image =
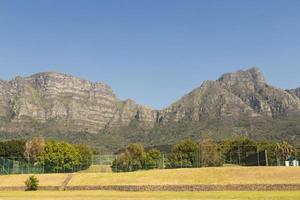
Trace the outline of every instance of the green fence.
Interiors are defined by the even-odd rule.
[[[50,173],[47,169],[48,166],[43,166],[35,164],[28,162],[22,158],[14,157],[9,158],[9,159],[4,157],[0,157],[0,174],[35,174],[46,173],[44,172]],[[107,167],[111,166],[116,157],[116,155],[94,155],[92,161],[91,166],[93,166],[93,170],[87,170],[87,164],[82,164],[82,166],[77,166],[79,165],[73,166],[63,167],[62,168],[63,164],[62,162],[62,166],[57,166],[55,171],[50,172],[53,173],[71,173],[78,172],[84,170],[86,171],[84,172],[103,172],[103,166],[107,172]]]
[[[0,158],[0,174],[25,174],[40,173],[44,173],[44,167],[40,166],[36,166],[32,164],[22,161],[15,160],[3,158]]]
[[[128,171],[133,171],[137,169],[149,169],[158,168],[162,169],[183,168],[194,168],[216,166],[236,165],[243,166],[283,166],[285,159],[274,151],[260,150],[248,145],[248,146],[243,145],[241,146],[237,146],[229,151],[224,152],[221,148],[216,151],[208,151],[209,148],[200,149],[197,151],[189,154],[188,156],[183,154],[178,154],[174,157],[171,152],[167,153],[161,153],[160,159],[154,163],[142,162],[143,167],[138,166],[133,163],[128,166]],[[111,169],[113,162],[118,156],[110,153],[109,155],[93,155],[92,163],[80,166],[68,166],[68,168],[57,166],[57,170],[52,171],[51,173],[59,173],[88,172],[99,172],[124,171],[123,169],[118,169],[116,165],[115,168]],[[0,157],[0,174],[27,174],[44,173],[48,171],[46,166],[41,166],[28,162],[22,158],[10,158]],[[299,160],[300,156],[296,154],[295,159]]]
[[[112,165],[112,164],[116,157],[116,155],[110,154],[108,155],[93,155],[93,158],[92,165]]]
[[[114,165],[112,170],[115,172],[124,172],[140,170],[144,170],[156,168],[164,169],[187,168],[215,167],[230,166],[284,166],[287,159],[293,159],[300,160],[300,155],[284,156],[280,153],[262,148],[260,149],[253,145],[232,145],[230,146],[221,146],[217,149],[211,148],[214,146],[204,146],[200,147],[194,152],[178,152],[174,153],[170,152],[166,153],[161,153],[160,158],[153,163],[153,162],[150,163],[144,160],[133,160],[122,158]],[[229,151],[227,147],[230,147]]]

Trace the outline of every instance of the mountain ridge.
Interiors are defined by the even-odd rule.
[[[10,137],[36,133],[42,133],[47,132],[48,135],[63,137],[67,132],[74,140],[76,133],[87,133],[95,135],[102,140],[106,137],[110,137],[110,143],[117,143],[115,138],[122,138],[119,143],[126,142],[139,141],[156,144],[163,141],[167,143],[188,136],[198,138],[206,134],[211,134],[215,137],[225,137],[236,134],[247,134],[259,137],[266,132],[280,138],[285,136],[279,136],[284,127],[291,129],[284,124],[279,128],[272,123],[280,118],[282,122],[293,120],[293,129],[285,134],[289,137],[294,138],[300,130],[298,118],[300,114],[300,88],[285,90],[275,87],[267,83],[266,79],[259,69],[255,67],[247,70],[240,70],[235,72],[222,74],[216,81],[211,80],[205,81],[198,87],[194,89],[164,109],[157,110],[147,106],[141,105],[130,99],[120,100],[109,85],[101,82],[94,82],[79,78],[68,74],[56,72],[40,72],[27,77],[16,77],[8,81],[0,80],[0,132],[6,133]],[[263,120],[268,129],[260,125]],[[112,136],[107,136],[110,132]]]

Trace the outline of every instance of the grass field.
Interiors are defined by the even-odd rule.
[[[122,192],[100,191],[51,191],[39,191],[35,192],[0,192],[0,199],[3,200],[54,200],[52,199],[59,200],[112,200],[157,200],[161,199],[166,200],[172,200],[176,199],[181,200],[192,200],[196,199],[201,200],[293,200],[300,199],[300,192],[179,192],[181,193],[175,192]]]
[[[122,185],[181,185],[185,184],[189,185],[200,184],[265,184],[300,184],[300,168],[272,167],[224,167],[220,168],[177,169],[167,170],[154,170],[125,173],[114,173],[110,172],[104,173],[78,173],[72,174],[72,178],[68,185],[73,186]],[[39,191],[35,192],[13,191],[0,191],[0,200],[50,200],[54,199],[59,200],[94,200],[98,199],[105,200],[118,200],[127,199],[156,200],[160,199],[169,200],[173,199],[188,200],[198,199],[201,200],[291,200],[300,199],[300,191],[278,192],[271,191],[261,192],[235,192],[231,191],[223,192],[131,192],[109,191],[86,191]],[[61,186],[68,174],[40,174],[42,175],[35,175],[39,178],[41,186]],[[0,178],[0,186],[24,186],[24,182],[30,175],[2,175]],[[99,169],[95,166],[92,167],[91,171]]]
[[[300,183],[300,168],[272,167],[221,167],[217,168],[208,168],[186,169],[155,170],[122,173],[98,173],[78,174],[74,174],[69,184],[70,186],[85,185],[159,185],[170,184],[174,185],[179,184],[248,184],[271,184]]]
[[[40,184],[38,185],[43,186],[60,186],[66,178],[67,176],[67,174],[43,174],[39,175],[35,175],[38,177]],[[24,186],[24,184],[25,180],[31,175],[25,174],[21,174],[23,175],[4,175],[0,176],[0,187],[3,186],[7,187],[12,186]]]
[[[111,166],[109,165],[92,165],[86,170],[80,171],[80,173],[94,173],[92,172],[97,173],[107,173],[112,172]]]
[[[190,184],[300,184],[300,168],[272,167],[223,167],[219,168],[209,168],[187,169],[156,170],[142,171],[126,173],[77,173],[73,174],[72,178],[68,185],[71,186],[84,186],[107,185],[158,185],[171,184],[169,185]],[[39,178],[41,186],[60,186],[66,178],[68,174],[42,174],[36,176]],[[2,175],[0,178],[0,186],[24,186],[24,182],[30,175]]]

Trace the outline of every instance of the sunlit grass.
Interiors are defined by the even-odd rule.
[[[60,186],[66,178],[67,176],[67,174],[43,174],[39,175],[35,175],[39,180],[40,186]],[[31,175],[28,174],[24,174],[20,175],[1,175],[0,178],[0,187],[6,186],[4,187],[11,186],[22,186],[26,185],[24,183],[26,179]]]
[[[79,171],[82,173],[105,173],[112,172],[111,166],[109,165],[91,165],[87,170]]]
[[[98,199],[105,200],[120,200],[124,199],[137,200],[157,200],[161,199],[166,200],[172,200],[176,199],[185,200],[191,200],[195,199],[202,200],[291,200],[300,199],[300,192],[126,192],[104,191],[39,191],[35,192],[0,192],[0,200],[41,200],[39,199],[47,200],[94,200]]]
[[[78,174],[75,173],[69,185],[146,185],[153,185],[176,184],[271,184],[300,183],[300,168],[272,167],[221,167],[219,168],[209,168],[187,169],[154,170],[123,173],[100,173]]]
[[[150,170],[125,173],[114,173],[110,172],[104,173],[76,173],[72,174],[72,178],[68,185],[73,186],[82,186],[105,185],[161,185],[200,184],[300,184],[300,168],[286,167],[222,167],[218,168],[209,168],[187,169]],[[61,186],[63,182],[66,178],[68,174],[43,174],[39,175],[36,175],[40,181],[40,186]],[[24,186],[24,181],[31,175],[2,175],[0,178],[0,186]]]

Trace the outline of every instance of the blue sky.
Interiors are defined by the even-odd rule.
[[[268,82],[278,87],[285,88],[295,88],[300,86],[300,1],[296,0],[235,0],[209,0],[205,1],[197,0],[118,0],[41,0],[37,1],[25,0],[0,0],[0,77],[6,80],[18,75],[24,76],[43,71],[55,71],[69,73],[90,80],[104,82],[110,85],[121,99],[131,98],[139,103],[158,108],[165,107],[208,79],[216,79],[223,73],[256,66],[260,68],[267,78]]]

